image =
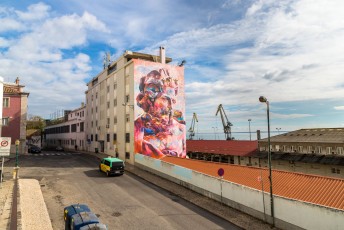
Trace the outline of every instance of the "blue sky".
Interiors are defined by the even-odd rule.
[[[262,130],[267,131],[266,106],[258,101],[259,96],[264,95],[270,101],[271,135],[277,134],[277,128],[287,131],[303,128],[344,127],[344,15],[342,11],[344,2],[340,0],[287,0],[283,1],[267,0],[248,1],[244,0],[182,1],[153,0],[141,1],[119,1],[115,0],[97,1],[71,0],[66,1],[50,0],[44,1],[18,0],[1,0],[0,7],[0,74],[6,82],[12,82],[19,76],[22,84],[26,85],[25,90],[30,93],[29,100],[29,115],[37,115],[49,119],[54,112],[64,109],[76,109],[85,99],[86,82],[102,70],[104,52],[110,52],[113,61],[126,50],[158,54],[159,45],[165,47],[167,56],[174,58],[173,65],[186,59],[185,72],[186,94],[186,121],[189,128],[193,112],[197,114],[199,121],[196,125],[196,138],[213,139],[217,138],[224,139],[220,117],[215,116],[218,104],[222,104],[232,125],[232,135],[237,139],[249,139],[248,131],[249,127],[248,119],[252,119],[251,124],[251,131]],[[252,139],[256,138],[256,134],[252,134]]]

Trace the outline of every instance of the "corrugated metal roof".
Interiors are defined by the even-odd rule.
[[[282,134],[270,137],[270,141],[273,142],[305,142],[328,143],[344,143],[344,128],[316,128],[312,129],[302,129]],[[267,142],[267,138],[259,140],[261,142]]]
[[[274,170],[272,170],[273,188],[273,194],[279,196],[301,201],[329,207],[344,210],[344,180],[336,178],[324,177],[312,175]],[[269,173],[267,168],[260,168],[226,164],[181,158],[173,157],[166,157],[160,160],[167,162],[197,171],[211,176],[218,177],[217,173],[219,168],[223,168],[225,172],[224,175],[224,180],[229,181],[256,189],[261,190],[261,183],[264,183],[264,190],[269,193],[269,184],[268,175]],[[262,175],[263,182],[261,182],[257,179]]]
[[[187,140],[186,143],[186,148],[187,152],[200,152],[205,153],[218,154],[238,156],[250,156],[256,154],[258,151],[257,147],[259,142],[255,141],[250,141],[232,140],[228,141],[218,140]]]

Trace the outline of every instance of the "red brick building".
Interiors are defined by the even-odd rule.
[[[14,83],[4,82],[3,87],[3,101],[2,122],[1,137],[11,137],[11,153],[15,153],[15,141],[18,140],[20,141],[19,149],[19,153],[24,153],[26,144],[26,131],[27,109],[27,105],[29,93],[23,91],[24,86],[19,84],[19,79],[18,77]]]

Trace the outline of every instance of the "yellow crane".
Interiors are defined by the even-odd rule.
[[[221,103],[218,107],[217,111],[215,115],[216,117],[218,113],[220,113],[223,127],[225,135],[226,135],[226,140],[233,140],[231,133],[231,126],[233,126],[231,122],[229,122],[229,121],[222,105]]]
[[[191,125],[188,131],[189,133],[189,140],[192,140],[193,138],[193,136],[195,136],[194,128],[195,124],[195,122],[199,122],[198,121],[196,113],[193,113],[193,117],[191,123]]]

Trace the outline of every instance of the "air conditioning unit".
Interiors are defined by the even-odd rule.
[[[109,128],[111,126],[108,124],[106,124],[106,128]]]

